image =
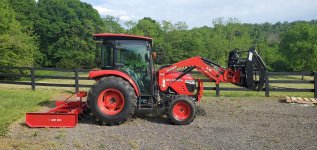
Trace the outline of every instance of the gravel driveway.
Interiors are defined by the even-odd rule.
[[[130,121],[118,126],[103,126],[97,125],[89,118],[84,119],[74,128],[41,128],[33,129],[26,127],[23,120],[12,125],[11,131],[7,137],[0,140],[4,149],[8,148],[25,149],[126,149],[317,149],[317,107],[282,103],[278,98],[259,98],[251,97],[243,98],[205,97],[202,102],[198,105],[198,113],[196,119],[190,125],[182,126],[170,125],[165,117],[138,114],[138,116]]]

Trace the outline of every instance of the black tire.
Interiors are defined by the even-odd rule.
[[[181,96],[177,96],[169,103],[168,108],[167,115],[171,123],[177,125],[186,125],[192,122],[196,116],[196,106],[194,102],[190,97],[183,95]],[[173,110],[175,106],[176,112],[178,111],[182,114],[178,114],[173,111]],[[180,110],[176,109],[178,108],[182,108]],[[183,115],[181,111],[183,108]],[[187,112],[186,114],[186,110],[188,110]],[[184,107],[179,107],[182,106]],[[184,108],[185,105],[185,110]]]
[[[125,80],[119,77],[111,76],[107,77],[104,77],[97,81],[90,89],[87,101],[88,107],[91,113],[99,123],[107,125],[117,125],[121,124],[129,119],[134,114],[137,104],[137,97],[134,90],[130,84]],[[103,94],[106,90],[114,91],[122,97],[121,99],[119,98],[121,102],[120,108],[119,110],[115,110],[117,114],[110,114],[104,111],[104,110],[109,108],[98,105],[98,97],[101,98],[99,101],[105,101],[104,95],[100,95]],[[114,98],[111,98],[110,102],[111,101],[118,101]],[[105,102],[101,102],[101,104],[105,105]],[[123,100],[123,105],[122,103]]]

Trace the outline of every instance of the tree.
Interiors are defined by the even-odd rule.
[[[18,20],[23,28],[23,30],[31,35],[35,35],[33,34],[33,30],[34,22],[37,17],[37,10],[36,1],[34,0],[9,0],[11,8],[13,8],[16,13],[16,20]]]
[[[114,33],[124,33],[125,31],[125,30],[119,23],[119,18],[116,18],[112,16],[107,15],[104,19],[103,17],[102,19],[105,25],[105,32]]]
[[[92,34],[104,31],[104,23],[101,19],[97,11],[89,4],[81,2],[78,0],[38,0],[38,18],[35,22],[35,29],[40,38],[40,51],[42,55],[38,55],[36,60],[40,65],[52,67],[73,68],[82,66],[89,67],[96,66],[94,65],[96,49],[92,38]]]
[[[0,55],[0,65],[11,66],[33,66],[34,59],[33,58],[34,51],[37,49],[34,39],[28,34],[23,32],[22,33],[23,29],[20,23],[15,19],[15,15],[16,15],[12,8],[10,6],[8,1],[7,0],[4,0],[0,1]]]
[[[224,66],[226,66],[228,57],[230,51],[236,48],[238,48],[242,50],[246,50],[247,49],[252,45],[252,41],[250,37],[250,30],[236,19],[231,19],[225,20],[222,18],[218,18],[213,21],[213,26],[215,27],[211,30],[213,30],[212,35],[209,42],[211,43],[210,48],[208,52],[208,58]]]
[[[145,36],[156,38],[159,38],[161,36],[162,32],[162,30],[160,24],[154,20],[148,17],[145,17],[137,22],[137,24],[130,29],[132,34],[140,35]]]
[[[140,20],[136,23],[131,22],[131,21],[126,23],[129,27],[128,33],[138,35],[144,36],[151,37],[155,40],[153,46],[153,50],[157,52],[158,56],[158,60],[157,61],[161,63],[161,62],[165,61],[161,58],[166,58],[163,56],[167,53],[165,53],[163,38],[163,31],[160,24],[156,21],[148,17],[146,17]]]
[[[280,45],[280,51],[287,60],[288,62],[291,66],[293,71],[310,71],[317,70],[317,42],[316,44],[317,38],[317,25],[310,24],[305,22],[298,22],[300,23],[296,23],[289,28],[289,30],[282,34],[282,37]]]

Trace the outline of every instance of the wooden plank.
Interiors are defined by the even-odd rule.
[[[317,104],[317,100],[313,98],[308,98],[296,97],[292,97],[286,96],[285,99],[286,97],[286,101],[287,103],[291,103],[306,104]]]
[[[301,97],[296,97],[297,99],[297,103],[304,104],[311,104],[311,102],[304,101]]]
[[[305,101],[312,102],[312,101],[308,99],[310,98],[305,98],[307,97],[303,98]]]
[[[292,103],[296,103],[295,102],[297,103],[297,98],[295,97],[291,97]]]
[[[308,98],[313,102],[316,102],[316,99],[312,98]]]
[[[317,100],[313,98],[310,98],[310,99],[312,102],[313,103],[317,104]]]
[[[313,102],[307,101],[297,101],[297,103],[302,104],[313,104]]]
[[[287,103],[291,103],[292,102],[291,97],[287,96],[286,97],[286,101]]]

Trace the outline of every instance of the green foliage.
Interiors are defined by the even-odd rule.
[[[40,38],[40,53],[36,59],[39,64],[43,66],[49,66],[65,68],[79,67],[83,66],[88,67],[94,66],[95,45],[92,39],[92,34],[94,33],[101,32],[104,28],[104,23],[95,9],[93,9],[91,5],[81,2],[78,0],[38,0],[38,12],[39,18],[35,22],[36,31]]]
[[[124,33],[125,31],[125,30],[119,23],[119,18],[116,18],[112,16],[107,15],[104,19],[103,17],[103,21],[105,25],[105,32],[112,33]]]
[[[35,43],[33,37],[26,33],[22,32],[24,30],[23,29],[20,23],[15,19],[15,15],[16,15],[12,8],[10,6],[7,0],[2,0],[4,1],[0,1],[0,57],[0,65],[17,66],[32,66],[34,61],[33,56],[34,52],[37,48]]]
[[[287,58],[287,62],[291,65],[293,71],[308,71],[317,70],[317,42],[316,44],[317,38],[317,25],[315,24],[309,24],[304,22],[300,22],[292,25],[289,29],[289,30],[282,34],[282,37],[280,46],[280,50],[283,55]]]
[[[23,30],[28,33],[32,35],[33,35],[33,29],[34,21],[37,17],[37,12],[36,1],[34,0],[9,0],[11,7],[15,12],[16,14],[16,19],[20,22],[23,27]]]
[[[161,27],[159,23],[152,19],[147,17],[144,18],[138,21],[138,23],[130,29],[130,32],[133,34],[146,36],[156,38],[160,37],[160,36],[162,33]]]
[[[236,48],[243,50],[248,50],[255,43],[259,49],[259,52],[268,66],[270,71],[288,71],[292,70],[287,59],[281,49],[286,49],[281,47],[280,48],[281,34],[289,29],[293,23],[286,23],[288,22],[281,23],[279,22],[275,24],[266,23],[260,24],[241,24],[238,19],[232,18],[226,20],[222,18],[218,18],[212,21],[213,25],[210,27],[206,26],[198,28],[189,29],[185,22],[179,22],[174,24],[165,20],[160,24],[150,18],[144,18],[136,22],[130,22],[126,23],[129,29],[127,32],[133,34],[154,37],[154,49],[158,55],[157,64],[169,64],[177,62],[184,59],[198,55],[209,59],[224,66],[227,66],[227,58],[230,51]],[[309,22],[304,22],[304,24],[317,24],[313,21]],[[293,60],[302,61],[301,58],[294,57]],[[284,43],[290,43],[287,39]]]
[[[80,67],[91,68],[96,66],[100,52],[93,40],[92,35],[100,32],[134,34],[153,38],[153,50],[157,52],[158,57],[156,63],[162,65],[174,63],[184,59],[198,55],[209,59],[223,66],[227,66],[227,58],[230,51],[236,48],[242,50],[246,50],[254,44],[258,46],[260,54],[266,63],[270,71],[305,71],[316,70],[317,59],[313,59],[316,55],[316,30],[317,21],[313,20],[309,22],[296,22],[292,23],[284,22],[256,24],[245,24],[234,18],[225,19],[219,18],[212,20],[210,26],[206,26],[189,29],[188,25],[184,22],[180,22],[172,23],[168,21],[159,22],[148,17],[142,19],[135,22],[131,21],[125,22],[125,29],[120,23],[119,19],[109,15],[101,18],[96,10],[89,4],[75,0],[5,0],[1,1],[0,28],[0,65],[27,66],[74,68]]]

